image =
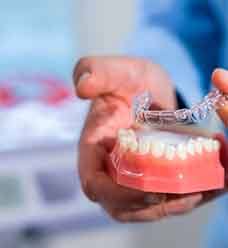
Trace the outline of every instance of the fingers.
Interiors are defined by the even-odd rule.
[[[216,134],[214,138],[218,139],[221,145],[220,152],[220,160],[225,170],[225,190],[227,190],[228,184],[228,144],[225,136],[223,135],[225,134],[220,133],[218,134]]]
[[[90,200],[100,203],[114,219],[124,222],[145,221],[155,221],[167,216],[181,214],[191,211],[202,199],[202,194],[196,194],[185,196],[174,196],[170,195],[166,197],[166,195],[162,194],[147,193],[130,189],[117,185],[105,171],[105,157],[108,155],[104,149],[98,145],[88,145],[87,143],[86,147],[81,146],[80,150],[79,167],[82,185],[83,190]]]
[[[120,91],[120,87],[124,87],[128,88],[128,93],[135,91],[135,87],[139,87],[134,82],[134,74],[138,71],[143,70],[145,66],[138,66],[138,68],[135,67],[135,61],[127,58],[109,57],[92,57],[88,58],[82,58],[76,66],[74,76],[74,82],[76,86],[78,96],[84,98],[95,98],[101,95],[109,94],[113,94]]]
[[[220,152],[220,160],[225,169],[228,170],[228,144],[226,138],[223,133],[219,133],[214,136],[214,138],[215,138],[219,141],[221,145]]]
[[[217,69],[213,72],[212,76],[212,80],[214,84],[218,89],[227,94],[228,94],[228,70],[221,69]]]
[[[82,58],[75,67],[74,74],[74,82],[77,94],[80,98],[91,99],[106,95],[111,95],[119,98],[125,101],[128,105],[132,105],[132,100],[134,96],[139,94],[146,90],[152,91],[154,97],[154,101],[160,103],[162,108],[174,109],[176,105],[174,90],[169,78],[165,72],[158,66],[146,60],[127,57],[89,57],[87,58]],[[166,88],[166,93],[164,97],[163,89]]]
[[[200,203],[202,199],[202,194],[195,194],[193,195],[185,196],[185,197],[178,199],[168,201],[164,201],[161,203],[156,205],[152,205],[143,209],[127,211],[114,210],[110,211],[109,209],[109,212],[113,218],[119,221],[124,222],[145,222],[159,220],[165,217],[170,216],[182,214],[186,213],[190,211]]]
[[[212,80],[215,86],[224,93],[227,94],[228,94],[228,70],[221,69],[217,69],[213,72],[212,79]],[[228,105],[225,106],[218,110],[218,113],[220,117],[226,126],[228,126]]]
[[[145,196],[149,194],[147,194],[136,190],[127,189],[129,188],[122,187],[113,182],[110,176],[106,173],[105,166],[106,159],[105,159],[108,155],[104,149],[98,145],[89,145],[81,146],[80,150],[79,163],[79,171],[83,190],[89,199],[103,204],[112,206],[114,208],[128,208],[129,206],[136,207],[148,205],[148,204],[145,200]]]
[[[103,145],[103,147],[108,148],[109,151],[112,147],[111,146],[112,144],[113,146],[117,136],[117,132],[120,127],[130,127],[133,122],[133,118],[132,117],[131,112],[126,104],[121,101],[117,99],[109,99],[109,97],[104,97],[102,98],[98,98],[91,103],[91,108],[88,114],[81,137],[81,140],[86,143],[94,143],[92,144],[98,143]]]
[[[200,204],[201,205],[203,205],[223,195],[227,192],[227,190],[226,188],[228,184],[228,177],[227,173],[228,167],[228,145],[225,138],[224,134],[220,133],[213,135],[213,138],[218,140],[219,141],[221,145],[220,152],[220,160],[225,170],[225,187],[224,189],[214,190],[201,193],[203,194],[203,198]]]
[[[224,107],[220,108],[217,112],[220,118],[223,122],[226,127],[228,127],[228,105],[227,103]]]

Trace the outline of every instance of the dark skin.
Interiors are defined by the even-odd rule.
[[[154,221],[167,216],[177,215],[186,213],[198,206],[214,198],[224,192],[211,192],[180,195],[161,194],[156,196],[164,200],[157,204],[147,199],[154,199],[154,194],[150,193],[146,193],[117,185],[107,174],[105,168],[106,158],[113,147],[118,129],[131,127],[134,124],[131,116],[131,105],[133,97],[148,89],[153,94],[156,105],[163,109],[176,109],[176,101],[174,88],[169,77],[161,67],[146,60],[137,58],[121,57],[89,57],[81,59],[75,68],[74,75],[74,80],[77,96],[83,99],[92,99],[91,107],[81,136],[79,148],[79,171],[82,188],[89,199],[100,204],[107,212],[111,216],[116,220],[123,222]],[[228,91],[227,71],[221,71],[217,70],[213,75],[212,79],[216,86],[224,91]],[[221,157],[224,167],[226,167],[228,160],[227,144],[222,134],[217,136],[222,144]],[[228,116],[223,110],[222,120]]]

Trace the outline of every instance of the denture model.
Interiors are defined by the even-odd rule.
[[[159,111],[150,111],[148,102],[144,102],[144,108],[136,109],[136,120],[140,118],[140,124],[144,120],[147,125],[141,126],[141,128],[136,130],[130,129],[120,129],[115,147],[111,153],[108,165],[108,171],[114,181],[120,185],[131,188],[147,192],[168,193],[172,193],[181,194],[220,189],[224,187],[224,170],[220,162],[220,144],[218,140],[212,138],[199,136],[194,135],[194,132],[179,132],[175,129],[165,128],[164,123],[174,123],[182,120],[177,118],[176,111],[172,115],[167,112],[160,111],[165,115],[159,114]],[[218,97],[213,103],[212,93],[208,101],[210,106],[217,106]],[[202,119],[206,117],[202,112],[202,108],[199,108],[201,112],[198,117]],[[188,112],[188,118],[187,123],[192,122],[193,118],[189,119],[190,114],[190,110],[184,110]],[[154,129],[153,124],[159,126]],[[152,127],[147,126],[152,123]],[[162,127],[158,123],[162,123]],[[184,122],[186,122],[186,115],[185,118]],[[196,123],[196,118],[193,122]]]
[[[216,140],[210,138],[193,136],[157,130],[153,131],[143,130],[136,132],[130,129],[129,130],[119,129],[118,140],[115,147],[110,156],[109,173],[118,184],[147,192],[172,193],[189,193],[222,188],[224,185],[224,170],[220,163],[219,156],[220,143]]]

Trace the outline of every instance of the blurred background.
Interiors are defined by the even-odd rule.
[[[82,194],[76,170],[77,160],[77,143],[89,103],[80,101],[74,97],[71,77],[74,65],[81,56],[100,54],[121,54],[125,52],[124,48],[136,27],[139,17],[137,9],[139,4],[133,0],[117,0],[113,1],[97,0],[47,0],[33,1],[25,0],[17,1],[13,0],[1,1],[0,17],[0,35],[1,39],[0,54],[0,135],[0,247],[9,248],[34,247],[43,248],[84,247],[122,247],[126,248],[143,247],[199,247],[204,237],[204,230],[214,205],[208,205],[187,216],[153,224],[145,224],[123,225],[112,222],[98,206],[89,202]]]

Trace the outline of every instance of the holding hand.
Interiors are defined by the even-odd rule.
[[[212,80],[215,86],[224,93],[227,94],[228,94],[228,70],[220,69],[216,69],[218,70],[215,70],[212,76]],[[228,103],[227,106],[225,106],[221,109],[218,111],[218,113],[220,116],[226,127],[228,126]]]
[[[189,211],[199,204],[204,197],[201,193],[179,196],[175,195],[171,195],[146,193],[135,190],[122,187],[114,183],[105,170],[105,161],[109,153],[112,149],[116,138],[118,129],[131,127],[133,123],[131,116],[131,106],[133,97],[149,90],[154,97],[154,100],[161,109],[175,109],[176,105],[175,92],[168,76],[158,65],[153,64],[147,60],[123,57],[91,57],[82,59],[75,68],[74,79],[77,94],[80,98],[93,100],[81,137],[79,151],[79,171],[83,190],[90,200],[100,203],[103,208],[115,219],[121,221],[153,221],[169,215],[181,214]]]

